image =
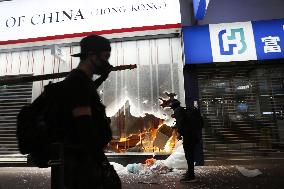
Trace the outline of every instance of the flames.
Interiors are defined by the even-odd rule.
[[[169,140],[167,142],[164,148],[165,152],[170,153],[172,153],[174,148],[177,141],[177,140],[176,136],[172,135],[174,136],[171,136]]]
[[[177,131],[173,130],[172,129],[171,136],[165,136],[167,135],[161,133],[162,129],[162,128],[166,127],[162,122],[157,128],[153,127],[147,130],[142,131],[138,134],[132,134],[127,137],[122,137],[116,140],[112,141],[116,148],[117,152],[141,152],[168,153],[172,153],[172,152],[177,141],[176,132]],[[162,144],[165,143],[164,145]]]
[[[131,104],[134,105],[128,100],[126,100],[123,105],[119,106],[119,110],[111,117],[112,128],[115,139],[110,142],[108,151],[123,152],[133,152],[168,153],[172,152],[176,142],[175,130],[168,126],[168,119],[160,118],[163,117],[155,114],[157,113],[143,113],[143,116],[141,115],[137,117],[132,114],[130,110]]]

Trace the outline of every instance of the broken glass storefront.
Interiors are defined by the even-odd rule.
[[[170,110],[164,110],[160,108],[159,97],[166,98],[164,92],[175,92],[183,104],[184,99],[183,80],[182,67],[183,69],[182,59],[181,40],[177,37],[143,40],[115,42],[112,43],[112,52],[110,63],[114,66],[120,65],[137,64],[137,69],[120,71],[110,73],[109,77],[98,90],[103,102],[107,108],[107,115],[111,117],[114,139],[110,144],[108,148],[108,152],[124,152],[128,151],[145,152],[170,152],[175,143],[174,134],[169,126],[173,124],[172,113]],[[29,74],[36,75],[41,75],[69,71],[77,66],[79,62],[79,58],[73,58],[69,55],[79,52],[79,47],[70,45],[61,46],[62,56],[60,59],[52,54],[52,45],[49,46],[14,50],[0,53],[0,76],[14,75],[17,76]],[[15,133],[16,127],[16,116],[23,102],[27,103],[36,98],[41,92],[49,80],[44,80],[26,84],[13,85],[2,86],[1,91],[0,107],[1,113],[0,125],[1,139],[0,143],[1,154],[5,154],[18,153]],[[54,83],[61,79],[54,79]]]
[[[172,129],[166,126],[172,126],[174,121],[171,117],[172,112],[169,110],[163,110],[160,106],[160,102],[159,98],[166,98],[165,92],[174,92],[181,101],[184,99],[182,70],[183,66],[181,58],[181,45],[179,38],[166,38],[168,39],[134,41],[118,43],[113,44],[113,50],[110,62],[114,65],[137,64],[137,69],[111,73],[109,78],[98,90],[102,97],[102,99],[107,108],[107,114],[112,120],[112,126],[114,139],[109,146],[109,151],[124,152],[170,152],[174,146],[175,140]]]
[[[225,63],[231,65],[214,65],[200,66],[198,69],[198,77],[200,97],[200,107],[206,122],[205,133],[205,147],[209,159],[211,154],[215,156],[222,153],[227,157],[231,156],[234,158],[245,155],[249,157],[268,152],[278,152],[283,146],[284,142],[283,138],[284,124],[284,65],[277,61],[262,63],[253,63],[249,62],[232,64],[233,63]]]

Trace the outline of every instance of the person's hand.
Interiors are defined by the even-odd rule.
[[[180,107],[180,102],[176,99],[170,99],[169,101],[169,105],[168,105],[171,109],[175,110],[176,108]]]
[[[101,73],[99,78],[98,78],[94,81],[94,85],[96,89],[108,78],[110,71],[111,73],[111,67],[110,69],[106,69],[105,71]]]
[[[179,107],[180,107],[180,103],[177,99],[173,98],[170,98],[166,100],[162,98],[158,98],[160,99],[162,103],[159,105],[164,108],[169,107],[174,110]]]
[[[102,75],[98,78],[102,81],[105,81],[108,77],[110,72],[112,71],[110,70],[111,71],[107,71],[101,74]]]

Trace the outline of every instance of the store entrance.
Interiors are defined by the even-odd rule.
[[[284,147],[284,137],[284,65],[278,64],[253,65],[249,63],[245,65],[217,66],[216,65],[204,66],[198,68],[198,77],[200,96],[200,102],[201,110],[206,121],[205,134],[205,151],[212,152],[216,155],[216,151],[222,153],[226,156],[230,156],[235,157],[241,155],[255,156],[268,153],[277,152]]]

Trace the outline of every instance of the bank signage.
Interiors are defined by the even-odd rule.
[[[196,19],[201,20],[205,17],[207,8],[210,1],[211,0],[193,0],[194,15]]]
[[[22,42],[26,42],[42,40],[81,36],[92,32],[100,34],[104,34],[122,32],[127,32],[156,29],[173,28],[180,27],[181,20],[180,15],[180,9],[179,0],[103,0],[105,1],[97,0],[47,0],[43,1],[35,0],[22,0],[18,1],[7,1],[1,2],[0,11],[0,44],[6,44]]]
[[[183,33],[185,57],[186,64],[197,64],[217,62],[242,61],[253,60],[260,60],[284,58],[284,19],[278,19],[276,20],[248,22],[243,22],[220,24],[212,24],[208,25],[187,27],[183,28]]]

